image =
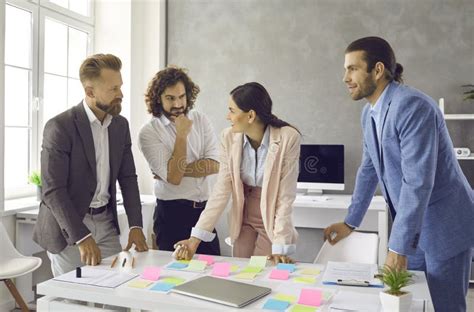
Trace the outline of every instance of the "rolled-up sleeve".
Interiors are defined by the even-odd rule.
[[[202,158],[207,159],[211,159],[219,162],[219,147],[217,137],[213,127],[210,121],[205,115],[201,115],[202,121],[203,133],[204,139],[203,141],[205,146],[204,150],[204,154]]]
[[[138,144],[140,150],[143,154],[153,174],[159,176],[163,181],[167,181],[168,162],[172,155],[172,153],[161,140],[160,136],[156,130],[148,123],[140,129]]]

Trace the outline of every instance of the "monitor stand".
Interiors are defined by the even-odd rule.
[[[323,190],[319,189],[306,189],[304,193],[305,196],[322,196],[323,194]]]

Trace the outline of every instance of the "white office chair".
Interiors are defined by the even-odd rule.
[[[327,241],[325,241],[318,254],[314,262],[315,263],[326,265],[328,261],[347,262],[377,264],[378,252],[378,235],[373,233],[352,232],[349,236],[343,239],[334,245],[332,245]]]
[[[16,302],[23,312],[30,311],[11,279],[27,274],[34,271],[41,265],[42,261],[39,257],[27,257],[22,255],[16,250],[9,237],[2,223],[0,221],[0,281],[3,281],[6,285]]]

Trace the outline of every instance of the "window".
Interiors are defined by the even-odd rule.
[[[5,124],[4,133],[4,175],[5,199],[34,195],[35,188],[28,183],[28,175],[33,171],[39,171],[39,155],[41,148],[42,130],[47,120],[79,102],[83,97],[83,91],[78,72],[80,64],[92,50],[91,44],[93,31],[91,11],[91,0],[56,0],[31,2],[15,0],[7,1],[5,7],[5,36],[4,95]]]

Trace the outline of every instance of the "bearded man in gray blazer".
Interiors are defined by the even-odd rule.
[[[80,67],[80,79],[85,91],[85,97],[82,102],[48,121],[44,129],[41,157],[41,169],[43,189],[43,196],[33,237],[34,241],[47,250],[54,276],[68,272],[83,264],[98,265],[102,259],[122,251],[119,239],[120,232],[117,219],[116,194],[116,182],[119,182],[130,229],[127,250],[134,245],[137,251],[144,251],[148,250],[142,230],[143,223],[137,179],[131,147],[130,131],[127,120],[119,114],[121,110],[122,95],[121,60],[112,54],[97,54],[86,59]]]

